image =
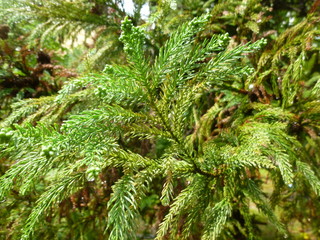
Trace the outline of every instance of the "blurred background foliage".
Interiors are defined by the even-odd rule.
[[[135,25],[140,25],[146,30],[147,40],[145,44],[146,54],[152,62],[164,43],[179,25],[205,13],[210,13],[212,17],[201,35],[196,38],[200,42],[216,34],[227,33],[232,39],[229,48],[264,38],[269,42],[262,51],[249,56],[251,64],[255,67],[255,71],[240,88],[251,90],[249,97],[262,103],[273,103],[291,110],[297,120],[291,123],[291,129],[306,146],[311,155],[320,156],[318,118],[318,106],[313,105],[308,107],[299,103],[316,97],[312,91],[320,78],[319,36],[319,0],[191,0],[133,0],[133,11],[126,10],[127,1],[117,0],[2,0],[0,16],[0,120],[5,121],[13,109],[11,105],[23,99],[54,95],[72,78],[102,71],[107,64],[126,62],[122,44],[119,40],[121,32],[121,22],[127,14]],[[36,234],[37,239],[103,239],[104,227],[99,223],[107,217],[107,202],[112,191],[111,186],[122,174],[117,169],[109,169],[100,174],[100,180],[94,184],[89,182],[83,189],[59,204],[59,211],[48,215]],[[301,186],[298,196],[286,199],[287,195],[273,196],[274,203],[282,202],[282,206],[277,211],[282,221],[289,224],[292,239],[316,239],[320,238],[319,198],[315,196],[307,196]],[[50,174],[27,195],[21,197],[17,190],[13,189],[9,198],[0,207],[0,239],[18,239],[18,234],[35,203],[38,193],[44,191],[46,181],[50,181]],[[163,185],[160,181],[152,187],[154,193],[143,199],[141,227],[138,236],[142,239],[152,239],[158,225],[163,218],[168,209],[160,205],[157,193]],[[269,233],[273,228],[262,217],[258,220],[263,239],[274,239],[278,236]],[[142,154],[148,153],[150,146],[148,141],[130,143],[130,148]],[[13,164],[8,159],[0,158],[0,176]],[[161,155],[168,142],[159,140],[154,155]],[[228,127],[228,113],[224,112],[225,116],[221,116],[220,127]],[[283,183],[278,183],[273,187],[266,183],[264,187],[267,193],[271,193],[271,189],[283,187]],[[209,101],[215,101],[208,96],[202,100],[202,108],[206,109]],[[179,184],[175,188],[178,193],[183,183]],[[193,234],[189,239],[198,239],[197,234]],[[312,169],[318,174],[320,169]],[[229,115],[234,111],[229,109]],[[318,161],[314,166],[320,166]]]

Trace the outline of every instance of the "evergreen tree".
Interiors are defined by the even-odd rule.
[[[144,238],[147,231],[156,239],[200,239],[264,239],[262,224],[267,224],[268,229],[277,230],[276,236],[297,238],[291,226],[293,220],[298,219],[302,227],[309,227],[310,236],[319,237],[317,212],[320,208],[318,201],[320,192],[319,169],[319,101],[320,87],[319,72],[313,69],[319,65],[319,43],[317,39],[319,17],[311,8],[310,13],[298,23],[288,28],[274,40],[266,33],[256,36],[262,26],[254,25],[254,15],[246,18],[247,22],[235,39],[225,34],[211,34],[217,31],[215,22],[224,16],[206,14],[183,23],[153,55],[148,52],[150,34],[141,27],[135,27],[129,17],[122,20],[120,37],[126,56],[126,64],[107,65],[102,72],[86,74],[64,85],[57,95],[24,100],[14,104],[12,114],[1,122],[0,143],[1,161],[13,164],[0,179],[0,198],[10,210],[6,212],[11,237],[25,239],[79,238],[88,239],[129,239]],[[240,19],[255,9],[259,11],[265,7],[257,0],[246,4],[238,4]],[[228,7],[217,4],[212,12]],[[27,207],[21,207],[21,203],[27,203]],[[155,15],[161,13],[159,8]]]

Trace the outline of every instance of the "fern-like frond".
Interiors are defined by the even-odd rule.
[[[125,239],[123,240],[135,239],[136,220],[139,214],[138,211],[138,206],[134,197],[136,191],[132,177],[126,175],[116,183],[113,187],[113,193],[110,200],[108,204],[109,211],[108,218],[108,228],[110,228],[110,232],[109,239],[116,240]]]
[[[144,196],[147,192],[150,184],[154,177],[158,175],[161,172],[154,166],[150,166],[152,167],[147,168],[133,176],[131,175],[126,175],[121,178],[113,187],[113,192],[110,199],[108,203],[108,207],[109,211],[108,216],[108,225],[106,229],[110,231],[109,235],[109,239],[117,240],[126,239],[136,239],[136,227],[137,221],[139,214],[139,202]]]
[[[308,181],[312,188],[314,192],[318,195],[320,195],[320,182],[319,178],[310,167],[309,165],[303,162],[299,161],[296,162],[298,171],[300,171],[304,176],[307,181]]]
[[[167,234],[174,236],[177,232],[177,226],[179,219],[183,213],[187,213],[188,211],[196,211],[199,215],[203,209],[198,207],[197,203],[200,201],[203,196],[205,200],[205,195],[206,190],[206,181],[203,177],[195,176],[195,178],[191,180],[190,184],[175,198],[173,203],[170,206],[169,213],[165,217],[163,221],[160,225],[158,230],[156,239],[164,239]],[[195,213],[194,212],[189,216],[188,221],[194,222]],[[190,228],[190,222],[186,227]]]
[[[206,223],[204,228],[204,232],[202,236],[202,239],[207,240],[212,239],[216,239],[220,236],[219,235],[231,214],[232,211],[232,207],[229,201],[225,199],[224,199],[214,205],[214,207],[211,206],[206,209],[205,214],[205,220],[204,220]]]
[[[269,221],[281,232],[285,234],[287,232],[284,226],[277,217],[273,211],[268,201],[265,196],[253,180],[248,179],[246,182],[247,186],[247,190],[244,190],[245,195],[253,201],[257,206],[259,210],[261,210],[264,215],[268,217]]]
[[[67,197],[79,190],[82,186],[84,179],[84,173],[77,173],[67,176],[62,175],[63,177],[57,182],[51,185],[46,192],[41,195],[37,202],[36,207],[32,211],[23,229],[23,234],[21,238],[24,239],[30,239],[33,233],[36,226],[44,215],[47,209],[51,207],[53,204],[58,203]]]

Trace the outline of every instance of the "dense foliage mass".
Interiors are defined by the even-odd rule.
[[[7,239],[110,239],[116,240],[147,239],[319,239],[320,151],[320,114],[319,1],[262,1],[258,0],[228,1],[180,0],[134,1],[134,13],[126,13],[123,1],[81,0],[69,1],[7,0],[2,3],[0,33],[0,191],[0,238]],[[143,9],[149,6],[149,17],[143,16]]]

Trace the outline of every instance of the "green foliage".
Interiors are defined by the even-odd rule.
[[[0,159],[11,164],[10,168],[4,170],[0,180],[0,200],[5,204],[15,198],[29,199],[29,205],[20,215],[12,211],[8,215],[19,215],[18,219],[7,224],[18,226],[10,233],[12,237],[21,239],[62,238],[98,239],[103,236],[115,240],[144,238],[148,232],[154,239],[193,239],[200,236],[204,239],[256,239],[263,238],[261,223],[276,233],[278,238],[295,237],[291,227],[292,221],[296,220],[313,230],[312,236],[319,237],[318,226],[319,221],[313,212],[320,209],[318,202],[320,191],[319,166],[319,81],[313,68],[319,43],[315,37],[319,30],[313,24],[319,19],[313,14],[285,31],[273,41],[257,37],[251,42],[243,40],[251,37],[247,33],[258,34],[263,26],[255,23],[262,15],[256,16],[251,12],[266,10],[260,1],[241,2],[225,6],[220,1],[212,11],[218,15],[204,14],[180,25],[159,49],[155,57],[148,52],[148,29],[136,27],[128,16],[122,22],[120,40],[127,58],[126,64],[106,65],[102,72],[86,74],[65,84],[57,95],[17,101],[12,107],[14,111],[0,123]],[[52,16],[70,18],[75,21],[98,26],[103,15],[92,16],[81,11],[93,5],[83,0],[78,7],[74,2],[63,2],[56,5],[64,11],[57,12],[51,1],[41,3],[31,1],[28,5],[31,12],[37,8],[43,14],[50,5],[49,15],[38,15],[53,24]],[[209,29],[214,29],[213,19],[222,21],[224,8],[237,7],[237,14],[233,19],[225,12],[228,24],[238,24],[239,19],[244,18],[246,30],[240,32],[237,40],[225,34],[208,34]],[[154,12],[154,19],[173,6],[163,1],[163,9]],[[209,7],[212,1],[207,1],[207,5],[200,12]],[[68,15],[66,9],[78,13]],[[189,1],[175,1],[178,5]],[[70,29],[70,33],[76,33],[75,29]],[[90,226],[88,231],[82,226]]]

